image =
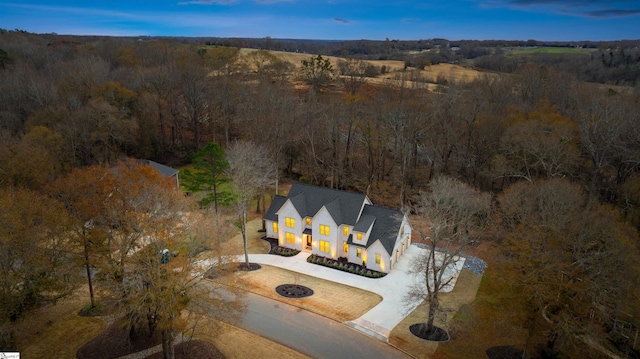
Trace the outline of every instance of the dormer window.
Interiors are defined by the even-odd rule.
[[[357,233],[357,240],[362,240],[362,233]]]
[[[307,217],[305,218],[306,222],[307,225],[311,225],[312,222],[310,217]]]

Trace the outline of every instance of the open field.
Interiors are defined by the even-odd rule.
[[[430,82],[434,82],[439,78],[443,78],[449,81],[462,82],[472,81],[486,73],[458,65],[452,64],[442,63],[440,64],[428,66],[424,69],[420,70],[409,68],[409,70],[415,70],[420,78],[426,79]],[[400,71],[404,70],[404,62],[397,60],[365,60],[366,62],[378,67],[385,66],[387,72],[374,78],[367,78],[368,82],[376,84],[391,83],[395,83],[400,84],[399,77]],[[309,54],[275,51],[269,51],[282,60],[290,62],[298,69],[302,68],[301,61],[306,60],[316,55]],[[338,57],[328,56],[323,56],[323,58],[329,59],[335,68],[338,62],[344,59]],[[423,83],[424,87],[432,90],[437,86],[433,83]],[[244,48],[239,52],[244,55],[257,50]]]

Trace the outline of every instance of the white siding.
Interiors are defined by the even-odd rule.
[[[338,247],[338,257],[348,258],[348,253],[344,251],[344,242],[348,242],[348,234],[346,237],[344,234],[344,229],[345,227],[349,229],[349,234],[353,234],[352,229],[353,231],[353,226],[343,225],[339,227],[339,233],[337,245]]]
[[[398,233],[398,236],[395,243],[393,252],[397,251],[402,255],[404,251],[411,243],[411,237],[412,229],[410,224],[406,216],[404,216]],[[402,231],[404,227],[404,232]]]
[[[353,232],[353,242],[356,243],[363,245],[365,245],[366,244],[368,240],[372,229],[375,224],[375,219],[372,223],[372,225],[368,228],[366,232]],[[362,240],[358,240],[357,237],[357,233],[363,233],[362,238]]]
[[[385,249],[379,240],[377,240],[367,249],[366,268],[377,271],[381,272],[388,273],[390,269],[390,263],[389,256]],[[380,254],[380,264],[376,264],[376,254]]]
[[[279,221],[278,230],[279,230],[278,237],[280,246],[290,248],[301,250],[302,248],[302,233],[304,225],[301,217],[289,199],[288,199],[278,212],[278,223]],[[285,232],[289,232],[294,234],[294,244],[286,243]],[[286,218],[288,217],[294,219],[294,227],[292,228],[286,226]]]
[[[352,245],[349,246],[348,262],[360,265],[362,265],[363,259],[366,253],[366,249],[365,248]],[[357,257],[357,248],[362,248],[362,257],[360,258]]]
[[[338,246],[339,228],[325,207],[322,207],[315,215],[312,219],[312,224],[313,246],[312,253],[324,257],[338,258]],[[320,252],[320,240],[327,241],[329,242],[329,252]],[[329,236],[320,233],[320,225],[325,225],[329,227]],[[340,241],[340,246],[342,245],[342,241]]]
[[[273,225],[274,221],[269,220],[265,220],[266,236],[270,238],[278,238],[278,232],[274,232],[273,229]]]

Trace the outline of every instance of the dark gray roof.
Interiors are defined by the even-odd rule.
[[[351,233],[348,237],[347,244],[352,245],[354,245],[360,247],[366,247],[363,244],[357,243],[353,241],[353,236]]]
[[[178,172],[178,170],[161,164],[150,160],[146,160],[142,159],[143,160],[138,160],[142,163],[147,164],[151,166],[155,169],[162,175],[166,177],[170,177],[176,175]]]
[[[364,194],[324,188],[300,183],[294,183],[290,190],[288,196],[302,217],[312,217],[325,205],[334,220],[338,225],[344,224],[355,225],[366,198]]]
[[[373,225],[367,244],[353,243],[353,234],[349,235],[347,242],[349,244],[367,248],[379,239],[387,252],[391,255],[399,232],[403,217],[403,213],[395,209],[365,204],[360,216],[360,211],[367,198],[364,194],[335,190],[298,183],[291,187],[288,196],[275,196],[263,219],[278,221],[277,212],[288,199],[292,202],[301,217],[313,217],[324,205],[338,225],[346,224],[354,227],[354,231],[365,232]]]
[[[363,211],[363,216],[372,216],[376,219],[367,243],[366,248],[373,244],[376,240],[380,240],[387,253],[391,255],[399,232],[403,217],[403,213],[398,210],[380,206],[366,205]]]
[[[264,219],[268,220],[277,221],[278,219],[277,212],[287,200],[287,197],[279,195],[276,195],[267,211],[264,216]]]
[[[363,214],[358,221],[354,227],[353,230],[359,232],[363,232],[363,233],[367,232],[376,219],[374,216],[366,215],[365,215],[363,210]]]

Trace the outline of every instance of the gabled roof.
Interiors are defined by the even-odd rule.
[[[344,224],[355,225],[363,205],[367,200],[366,195],[359,193],[350,192],[308,185],[300,183],[295,183],[291,188],[287,197],[290,199],[298,212],[302,217],[313,217],[324,205],[338,226]]]
[[[380,206],[366,205],[364,208],[362,216],[370,216],[376,219],[368,240],[366,247],[368,247],[373,244],[376,240],[380,240],[387,253],[392,254],[395,244],[402,222],[404,214],[398,210]]]
[[[139,163],[147,164],[151,166],[155,169],[162,175],[166,177],[170,177],[176,175],[178,172],[178,170],[161,164],[153,161],[144,159],[141,159],[137,161],[141,162]]]
[[[287,197],[279,195],[276,195],[272,201],[272,202],[269,208],[265,214],[263,218],[267,220],[276,221],[278,220],[277,212],[287,200]]]
[[[363,213],[353,229],[354,231],[366,233],[374,222],[375,222],[376,218],[375,217],[370,215],[364,214],[364,210]]]
[[[322,207],[326,208],[338,226],[345,224],[353,227],[353,231],[363,232],[371,231],[366,244],[354,243],[352,233],[348,237],[347,244],[368,248],[379,239],[387,252],[391,255],[401,227],[404,216],[401,211],[385,207],[370,205],[367,197],[363,194],[337,190],[296,183],[291,188],[287,197],[276,195],[263,218],[267,220],[278,221],[277,213],[287,201],[291,201],[301,217],[313,217]]]
[[[353,234],[349,234],[347,241],[347,244],[356,246],[361,247],[365,247],[365,245],[363,244],[358,243],[353,241]]]

